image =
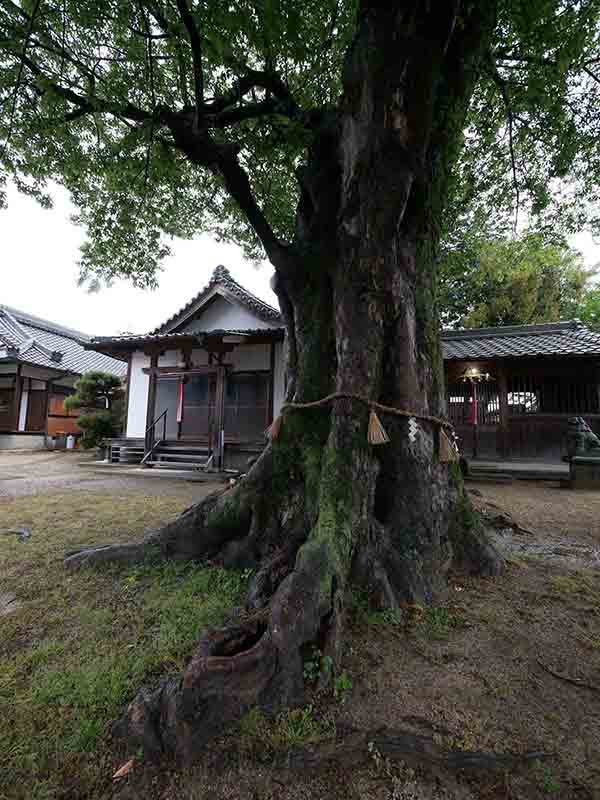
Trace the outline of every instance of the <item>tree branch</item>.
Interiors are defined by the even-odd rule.
[[[199,126],[200,110],[204,102],[204,81],[202,65],[202,55],[200,34],[188,7],[187,0],[176,0],[177,6],[182,20],[187,30],[191,46],[194,77],[194,82],[196,109],[196,117],[195,124],[197,130]]]
[[[95,97],[87,97],[80,95],[68,87],[62,86],[48,77],[37,63],[24,53],[16,53],[10,49],[6,51],[20,60],[23,66],[27,67],[36,77],[43,77],[45,81],[55,93],[74,105],[76,105],[81,112],[74,117],[72,113],[66,117],[75,118],[79,117],[86,113],[92,113],[96,112],[109,113],[115,116],[135,122],[145,122],[152,121],[155,116],[129,103],[121,106]],[[164,112],[158,116],[161,121],[165,120]]]
[[[273,114],[280,113],[285,114],[286,111],[276,99],[272,98],[256,103],[250,103],[234,108],[227,109],[215,115],[210,111],[206,112],[201,115],[202,121],[207,127],[218,128],[223,128],[231,126],[250,119],[255,119]]]
[[[599,76],[587,66],[583,66],[583,68],[584,72],[596,82],[600,85],[600,76]]]
[[[237,154],[231,150],[225,157],[220,157],[217,163],[218,170],[224,181],[226,189],[244,213],[248,221],[262,243],[271,262],[276,268],[284,270],[289,261],[289,249],[278,239],[253,195],[248,176],[239,162]]]
[[[298,112],[298,108],[287,86],[278,74],[272,72],[250,69],[246,69],[236,82],[230,91],[212,99],[205,104],[205,108],[213,113],[221,111],[232,105],[239,103],[243,96],[247,94],[251,89],[262,88],[274,96],[287,108],[288,114],[292,115]]]
[[[26,55],[27,50],[30,38],[32,34],[36,16],[40,5],[41,0],[36,0],[31,16],[28,21],[28,27],[24,39],[17,79],[13,94],[9,123],[6,139],[3,145],[1,155],[4,155],[11,138],[17,102],[22,80],[24,64],[23,59]]]
[[[516,160],[513,131],[514,121],[514,114],[510,100],[507,82],[503,79],[498,70],[492,54],[490,52],[489,61],[493,80],[499,88],[505,105],[508,125],[509,143],[509,149],[511,161],[512,178],[515,195],[516,206],[515,210],[514,231],[516,234],[518,223],[518,219],[520,204],[520,193],[517,173]]]

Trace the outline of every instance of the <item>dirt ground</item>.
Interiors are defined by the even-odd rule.
[[[169,763],[150,764],[112,740],[108,730],[91,752],[53,754],[54,771],[2,787],[0,775],[0,797],[107,798],[158,800],[343,800],[450,800],[555,798],[600,800],[600,492],[571,492],[549,484],[517,482],[510,484],[468,484],[474,503],[489,515],[510,514],[518,529],[500,526],[493,535],[507,557],[507,573],[499,579],[479,579],[457,574],[451,576],[447,598],[435,608],[410,608],[405,619],[371,610],[363,596],[350,597],[349,634],[342,664],[344,680],[324,692],[309,691],[304,708],[269,720],[253,713],[208,748],[198,764],[186,770]],[[329,763],[323,768],[295,770],[285,760],[291,747],[309,748],[351,729],[375,730],[387,727],[427,736],[440,746],[465,752],[543,753],[538,761],[511,771],[459,772],[410,760],[390,761],[373,747],[362,759]],[[96,615],[121,603],[132,577],[115,575],[102,580],[101,595],[93,594]],[[82,604],[91,603],[90,574],[70,577],[72,594],[81,580]],[[14,520],[27,508],[28,497],[5,498]],[[33,613],[30,631],[17,627],[22,657],[24,640],[40,629]],[[114,770],[133,757],[133,768],[123,779],[112,781]],[[59,579],[60,565],[48,555],[49,584]],[[90,537],[102,529],[102,519],[97,519]],[[48,517],[60,523],[60,506]],[[14,627],[20,612],[10,615]],[[114,597],[104,596],[114,586]]]
[[[170,496],[203,496],[216,488],[215,484],[203,484],[177,479],[132,476],[126,468],[119,474],[104,474],[100,468],[94,466],[95,455],[90,452],[68,451],[0,451],[0,497],[18,496],[42,493],[54,493],[68,491],[96,491],[133,492],[151,495]]]
[[[471,484],[471,497],[476,508],[492,517],[497,513],[509,513],[520,526],[520,530],[501,528],[494,533],[495,540],[499,547],[517,555],[539,555],[549,562],[560,563],[568,567],[591,567],[600,568],[600,491],[584,490],[575,491],[560,487],[560,483],[544,482],[516,481],[511,484]]]

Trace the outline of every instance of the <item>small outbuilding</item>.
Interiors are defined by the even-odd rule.
[[[124,439],[111,442],[110,457],[113,461],[127,462],[143,460],[148,465],[188,468],[242,468],[264,448],[266,430],[279,410],[284,399],[284,327],[280,312],[253,294],[235,280],[223,265],[215,269],[208,285],[162,325],[147,334],[95,338],[88,346],[128,363],[126,433]]]
[[[127,369],[122,361],[85,349],[91,338],[85,334],[0,304],[0,449],[42,449],[48,446],[50,437],[79,432],[76,425],[77,411],[68,412],[63,406],[65,398],[74,392],[74,383],[85,372],[97,370],[124,377]]]
[[[447,412],[461,440],[462,449],[467,457],[558,461],[567,455],[566,441],[569,417],[583,417],[595,433],[600,433],[600,334],[589,329],[577,319],[563,322],[442,332],[442,341],[447,390]]]

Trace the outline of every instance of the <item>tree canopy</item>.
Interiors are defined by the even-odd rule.
[[[439,272],[439,295],[440,315],[444,324],[468,327],[537,323],[589,316],[586,312],[594,291],[590,283],[594,272],[585,268],[581,256],[575,251],[563,245],[546,242],[541,235],[528,233],[516,238],[491,239],[478,242],[469,249],[447,252],[441,262]]]
[[[300,197],[299,183],[307,150],[322,126],[335,124],[345,55],[356,28],[357,0],[329,0],[299,4],[296,0],[207,0],[201,4],[187,0],[0,0],[0,181],[13,180],[19,188],[49,205],[49,181],[60,181],[71,194],[89,235],[80,259],[83,279],[108,280],[116,275],[128,276],[141,285],[152,284],[171,235],[188,237],[201,231],[241,244],[251,256],[266,254],[275,262],[280,248],[294,245],[294,212]],[[458,235],[461,220],[477,217],[489,228],[505,229],[520,208],[545,230],[568,230],[600,225],[596,203],[600,179],[600,42],[599,31],[600,0],[501,0],[492,46],[471,102],[463,152],[454,165],[454,192],[446,219],[447,240]]]

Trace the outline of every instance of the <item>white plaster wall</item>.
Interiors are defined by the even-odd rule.
[[[273,412],[275,418],[278,414],[285,399],[285,352],[286,342],[276,342],[275,345],[274,373],[273,390],[274,395],[273,400]]]
[[[203,312],[200,317],[189,323],[183,330],[191,332],[202,331],[208,331],[217,329],[226,330],[253,329],[268,329],[279,326],[278,323],[265,321],[245,308],[236,304],[231,303],[223,298],[217,297]]]
[[[206,350],[199,348],[192,350],[191,356],[192,366],[204,366],[208,365],[208,353]]]
[[[178,366],[182,358],[180,350],[168,350],[163,354],[159,355],[158,364],[159,367],[168,366]]]
[[[25,431],[26,427],[26,423],[28,406],[29,391],[28,388],[23,388],[20,400],[18,431]]]
[[[232,352],[225,354],[224,363],[232,365],[235,372],[241,371],[270,370],[270,343],[260,344],[240,345],[236,346]]]
[[[150,357],[139,351],[134,351],[132,355],[130,378],[126,433],[127,437],[142,438],[145,434],[149,376],[141,371],[150,366]]]

